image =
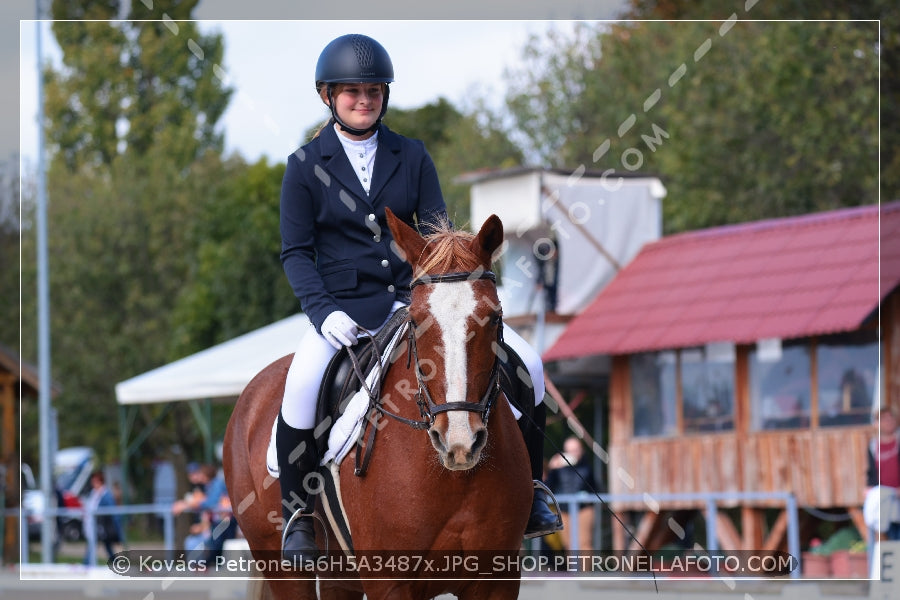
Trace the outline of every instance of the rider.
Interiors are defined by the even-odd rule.
[[[393,65],[382,44],[364,35],[351,34],[337,37],[324,48],[317,62],[315,78],[318,93],[332,117],[313,139],[288,157],[281,193],[282,262],[289,282],[316,332],[302,336],[289,369],[276,432],[276,440],[284,522],[283,553],[294,558],[316,554],[312,519],[308,517],[310,488],[303,481],[318,465],[314,433],[317,393],[328,362],[341,347],[355,345],[362,330],[378,331],[397,309],[409,304],[412,267],[391,249],[393,240],[385,219],[385,206],[408,224],[438,222],[448,218],[434,165],[422,142],[397,135],[380,122],[387,109]],[[539,355],[511,329],[505,327],[504,340],[523,359],[534,382],[536,404],[543,400],[543,371]],[[550,511],[545,491],[536,489],[527,535],[542,535],[556,529],[556,516]],[[523,429],[535,480],[541,478],[543,437],[540,406],[535,418],[540,426]]]

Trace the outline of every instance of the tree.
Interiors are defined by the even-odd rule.
[[[504,168],[520,165],[524,155],[512,142],[504,131],[498,117],[480,104],[476,104],[465,112],[460,111],[444,98],[414,110],[390,109],[384,121],[394,130],[406,136],[422,140],[425,144],[435,163],[450,218],[458,227],[467,224],[469,217],[469,186],[458,181],[459,176],[469,172],[489,168]]]
[[[201,350],[297,312],[299,305],[284,275],[280,259],[281,243],[279,230],[281,181],[285,167],[283,163],[270,167],[264,159],[248,167],[235,157],[223,164],[221,176],[227,182],[216,196],[207,198],[208,204],[201,208],[204,217],[193,222],[191,236],[195,250],[189,281],[178,297],[173,316],[174,353],[180,356]]]
[[[151,12],[144,3],[130,2],[131,16],[145,20],[109,21],[119,16],[120,3],[116,0],[68,2],[53,1],[54,33],[62,50],[62,69],[46,69],[46,130],[52,156],[48,176],[53,377],[64,389],[55,402],[60,418],[60,445],[90,443],[105,460],[118,454],[118,423],[115,417],[114,383],[180,357],[182,345],[173,336],[175,307],[195,271],[196,224],[243,166],[237,165],[227,174],[221,160],[222,139],[216,128],[231,93],[215,73],[224,51],[221,35],[200,35],[190,18],[197,0],[156,2]],[[197,433],[190,431],[153,439],[158,449],[179,442],[188,449]],[[22,256],[33,256],[31,233],[26,231]],[[23,282],[33,278],[33,261],[24,260]],[[142,418],[152,419],[154,409],[147,407]]]
[[[762,2],[751,4],[723,3],[718,0],[687,1],[683,0],[631,0],[630,8],[624,17],[636,19],[684,19],[701,18],[728,19],[733,12],[742,18],[763,19],[798,19],[867,20],[880,19],[880,40],[875,52],[880,60],[881,74],[880,82],[881,188],[882,200],[900,199],[900,27],[900,5],[888,0],[870,0],[848,3],[840,0],[808,1],[785,3]]]
[[[153,147],[161,145],[169,148],[170,160],[186,165],[208,150],[221,150],[222,138],[215,128],[227,105],[231,93],[217,75],[216,67],[221,63],[224,50],[221,35],[200,35],[194,22],[187,21],[199,0],[174,0],[153,3],[150,9],[143,3],[132,1],[130,9],[133,20],[110,22],[120,16],[120,0],[106,0],[102,2],[53,0],[54,34],[63,52],[64,70],[46,73],[46,108],[48,123],[48,142],[56,148],[57,156],[71,172],[81,167],[109,166],[119,156],[138,161]]]
[[[870,23],[680,22],[629,22],[609,26],[581,26],[557,54],[545,55],[538,40],[530,41],[524,67],[513,75],[509,105],[519,126],[528,131],[537,151],[551,164],[655,173],[664,177],[669,193],[663,205],[665,229],[675,231],[873,202],[877,199],[877,28]]]
[[[0,344],[17,349],[21,311],[19,305],[19,266],[17,260],[19,256],[19,228],[29,225],[22,222],[20,211],[20,197],[19,162],[14,156],[8,161],[0,161],[0,275],[0,305],[10,308],[4,311],[4,319],[0,319]]]

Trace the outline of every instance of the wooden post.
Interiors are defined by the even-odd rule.
[[[743,550],[756,550],[763,548],[763,535],[765,523],[764,514],[764,510],[747,506],[741,507],[741,519],[743,535]]]
[[[716,528],[719,545],[722,550],[729,551],[741,550],[742,541],[740,535],[730,518],[722,511],[717,511],[716,516]]]
[[[2,446],[0,446],[0,464],[6,465],[5,494],[3,507],[7,508],[18,504],[19,477],[18,462],[15,455],[16,443],[18,439],[15,414],[15,387],[16,377],[10,373],[0,373],[0,420],[2,420]],[[16,562],[19,553],[18,546],[18,538],[19,526],[15,517],[4,517],[2,548],[0,552],[0,563],[7,564]],[[15,503],[9,501],[15,498]]]

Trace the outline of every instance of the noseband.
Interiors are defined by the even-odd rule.
[[[418,429],[431,429],[437,414],[453,411],[464,411],[480,413],[483,422],[486,426],[490,413],[500,392],[499,367],[496,355],[492,366],[488,384],[484,394],[478,403],[461,401],[438,404],[434,401],[421,368],[416,343],[417,323],[409,316],[409,352],[407,356],[407,367],[414,363],[418,389],[416,399],[423,421],[417,421],[400,417],[383,409],[379,411]],[[426,275],[413,281],[410,285],[411,290],[417,286],[466,281],[489,280],[496,283],[496,275],[491,271],[481,270],[472,272],[458,272],[440,275]],[[502,346],[503,341],[502,328],[502,320],[498,326],[498,347]]]

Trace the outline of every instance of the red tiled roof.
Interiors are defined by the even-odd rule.
[[[854,330],[871,314],[883,298],[900,283],[900,201],[839,210],[709,229],[669,236],[645,246],[582,313],[573,319],[555,343],[543,354],[546,361],[600,354],[621,354],[695,346],[718,341],[752,343],[765,338],[792,338]],[[880,217],[880,274],[879,269],[879,213]]]

